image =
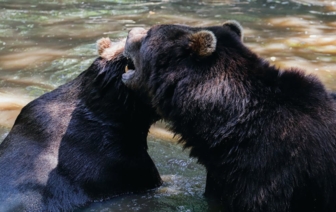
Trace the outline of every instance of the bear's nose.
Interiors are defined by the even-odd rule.
[[[136,27],[134,28],[129,31],[127,39],[131,42],[133,43],[134,42],[139,42],[143,37],[147,35],[147,31],[149,31],[145,29],[140,27]]]
[[[129,31],[127,38],[125,47],[124,51],[124,55],[127,57],[131,57],[132,61],[133,60],[135,59],[134,56],[139,50],[141,46],[141,42],[143,38],[147,35],[147,30],[143,29],[145,28],[136,27]]]

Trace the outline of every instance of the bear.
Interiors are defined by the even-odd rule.
[[[34,100],[24,107],[17,118],[14,125],[8,135],[0,145],[0,211],[11,211],[44,212],[71,211],[83,207],[91,202],[105,200],[119,195],[136,192],[142,192],[159,187],[162,181],[158,171],[147,151],[147,135],[150,125],[158,119],[153,109],[138,98],[121,81],[122,75],[125,71],[124,67],[127,63],[127,58],[122,55],[125,42],[116,43],[114,46],[108,38],[104,38],[98,41],[98,48],[100,56],[92,63],[90,67],[73,80]]]
[[[336,113],[334,95],[329,92],[318,78],[297,68],[280,69],[274,66],[248,48],[243,42],[243,27],[236,21],[232,20],[218,26],[194,27],[183,25],[156,25],[147,30],[140,28],[134,28],[129,31],[123,55],[129,58],[128,64],[135,66],[122,76],[122,81],[139,96],[144,96],[143,101],[152,105],[158,115],[169,123],[172,131],[180,136],[185,148],[190,148],[190,157],[195,157],[207,170],[204,196],[210,201],[216,203],[220,211],[231,212],[336,212]]]

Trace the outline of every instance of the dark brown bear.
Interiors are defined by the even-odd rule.
[[[205,195],[220,200],[224,212],[336,212],[336,119],[335,102],[318,79],[297,69],[279,70],[247,48],[242,41],[242,28],[236,21],[230,21],[221,26],[196,28],[178,25],[161,25],[152,27],[149,31],[139,28],[132,29],[128,36],[124,54],[132,60],[136,68],[123,75],[124,83],[146,99],[164,119],[171,123],[173,132],[180,134],[186,148],[191,147],[191,156],[195,157],[207,168],[207,178]]]
[[[121,77],[128,60],[122,55],[124,43],[110,47],[110,39],[101,39],[98,47],[102,56],[95,60],[89,68],[72,81],[36,99],[23,108],[16,121],[11,131],[0,146],[0,211],[52,212],[63,211],[72,211],[93,201],[99,201],[118,195],[133,192],[140,192],[155,188],[161,185],[161,179],[157,170],[147,151],[147,144],[146,139],[149,128],[156,116],[148,105],[144,104],[125,87],[121,81]]]

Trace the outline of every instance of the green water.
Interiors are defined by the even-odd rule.
[[[220,24],[229,19],[238,20],[245,29],[244,41],[246,45],[280,68],[298,67],[316,75],[332,90],[336,90],[336,1],[328,0],[247,0],[197,1],[193,0],[181,1],[158,1],[78,0],[0,0],[0,142],[4,138],[21,107],[29,101],[72,79],[87,68],[97,55],[95,48],[95,41],[102,37],[109,37],[113,40],[125,37],[129,29],[136,26],[149,27],[156,24],[173,23],[201,26]],[[188,157],[188,151],[182,151],[181,147],[158,138],[149,140],[150,153],[165,181],[160,189],[143,194],[124,196],[100,203],[95,203],[79,211],[206,211],[209,207],[203,197],[205,177],[204,169]]]

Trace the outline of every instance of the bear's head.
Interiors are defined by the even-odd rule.
[[[146,97],[155,106],[162,103],[164,95],[164,102],[173,96],[174,92],[188,92],[195,91],[195,87],[207,81],[216,80],[220,80],[219,76],[226,77],[221,73],[225,72],[233,75],[235,71],[245,67],[247,58],[255,56],[251,52],[243,43],[243,33],[241,25],[235,21],[227,21],[222,26],[200,27],[192,27],[181,25],[161,25],[155,26],[148,30],[141,28],[135,28],[130,31],[127,38],[124,53],[125,56],[129,58],[130,64],[134,65],[135,69],[123,74],[122,79],[126,86],[136,91]],[[176,87],[184,87],[184,89],[176,89]]]
[[[126,87],[121,81],[122,75],[126,70],[125,69],[128,63],[127,58],[123,55],[126,39],[113,42],[108,38],[101,38],[96,43],[96,47],[99,57],[93,63],[89,69],[91,71],[86,75],[90,75],[88,84],[91,86],[86,86],[86,92],[83,92],[84,97],[90,101],[89,105],[95,105],[100,108],[102,107],[107,108],[103,115],[106,116],[111,113],[114,117],[119,116],[123,118],[125,123],[128,118],[136,125],[138,123],[144,127],[146,126],[145,122],[147,121],[151,123],[155,122],[158,118],[151,106],[140,99],[138,95],[135,95],[133,91]],[[102,100],[103,104],[97,101],[98,95]],[[94,96],[87,97],[92,94]],[[99,109],[100,113],[103,109]]]

